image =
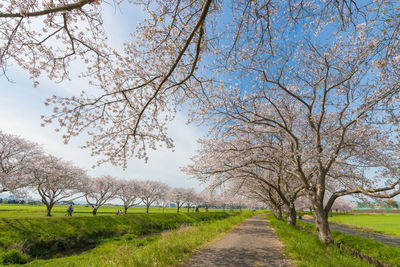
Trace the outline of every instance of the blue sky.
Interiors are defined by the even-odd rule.
[[[175,141],[175,151],[162,148],[156,151],[150,151],[150,156],[147,164],[142,160],[133,159],[129,161],[128,167],[125,171],[121,168],[106,164],[94,169],[90,168],[98,159],[90,157],[90,150],[83,150],[79,148],[86,141],[84,136],[75,137],[67,146],[63,144],[60,133],[56,133],[51,125],[44,127],[39,126],[41,122],[40,115],[49,114],[51,110],[43,104],[44,99],[52,95],[69,95],[74,94],[78,95],[81,91],[87,87],[87,81],[76,77],[79,72],[79,66],[73,66],[72,80],[57,84],[42,77],[38,88],[33,88],[33,84],[28,75],[16,66],[10,68],[8,75],[15,83],[11,83],[4,77],[0,77],[0,130],[17,135],[41,144],[47,152],[73,162],[77,165],[88,170],[89,175],[96,176],[109,174],[124,179],[136,179],[140,180],[149,179],[162,181],[172,186],[197,187],[198,181],[187,179],[187,176],[180,171],[179,167],[187,165],[198,147],[196,140],[204,134],[204,130],[193,125],[186,125],[186,114],[178,113],[176,118],[169,126],[169,134]],[[129,40],[129,32],[133,31],[136,24],[143,18],[143,14],[137,6],[131,5],[125,3],[120,9],[110,5],[104,5],[104,25],[112,47],[121,47],[122,43]]]

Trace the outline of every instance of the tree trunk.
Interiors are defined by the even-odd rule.
[[[149,213],[149,205],[146,205],[146,213]]]
[[[93,216],[96,216],[98,208],[99,207],[94,207],[92,212]]]
[[[187,211],[189,214],[190,210],[190,206],[187,207]]]
[[[292,203],[288,206],[287,219],[287,224],[294,226],[296,226],[296,211],[294,203]]]
[[[180,209],[179,205],[177,205],[177,213],[179,213]]]
[[[282,212],[280,205],[279,207],[276,207],[272,209],[273,212],[275,216],[278,220],[283,221]]]
[[[124,207],[124,214],[127,214],[127,211],[129,207]]]
[[[208,206],[205,206],[205,211],[208,212]]]
[[[54,204],[46,204],[46,208],[47,208],[46,212],[46,216],[51,216],[51,212],[53,205]]]
[[[326,213],[323,207],[323,203],[319,203],[315,202],[313,203],[314,215],[314,219],[315,223],[318,233],[319,240],[325,244],[333,242],[333,238],[330,231],[328,220],[328,213]]]

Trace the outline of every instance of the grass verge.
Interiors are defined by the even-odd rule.
[[[377,241],[372,240],[358,236],[354,236],[337,231],[331,231],[333,236],[334,240],[341,243],[345,246],[363,253],[382,262],[389,264],[393,266],[400,266],[400,247],[389,246]],[[298,220],[298,224],[304,228],[316,233],[317,231],[315,225],[299,221]]]
[[[210,222],[203,222],[191,227],[182,227],[176,230],[169,231],[157,236],[149,237],[142,239],[122,240],[104,243],[93,250],[77,256],[48,260],[39,260],[28,263],[28,266],[141,266],[165,266],[176,265],[189,258],[192,253],[197,249],[201,248],[206,244],[219,236],[223,233],[229,231],[234,226],[253,215],[251,212],[242,212],[242,214],[235,216],[231,216],[227,218]]]
[[[0,219],[0,263],[9,263],[14,257],[18,262],[27,261],[26,255],[33,257],[48,257],[52,256],[56,253],[77,248],[84,248],[88,246],[93,246],[111,238],[117,238],[124,235],[134,237],[163,231],[164,230],[174,229],[181,225],[192,225],[200,222],[227,218],[230,214],[223,212],[212,212],[208,213],[152,214],[139,214],[119,216],[79,217],[67,218],[42,218],[20,219]],[[18,259],[17,251],[22,255]]]
[[[295,261],[299,267],[318,267],[322,266],[327,267],[345,267],[352,266],[352,267],[371,266],[368,264],[358,259],[347,253],[340,251],[340,249],[333,245],[325,245],[321,243],[317,237],[289,225],[284,222],[277,220],[273,214],[269,213],[267,217],[279,238],[283,242],[285,247],[284,251],[285,255]]]

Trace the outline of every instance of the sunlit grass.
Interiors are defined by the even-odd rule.
[[[203,222],[197,225],[182,227],[176,230],[166,232],[159,236],[154,236],[139,240],[135,239],[131,240],[127,240],[122,236],[120,240],[107,242],[88,252],[75,256],[49,260],[40,260],[31,262],[26,266],[141,266],[169,266],[178,264],[189,257],[195,250],[200,248],[220,235],[252,215],[250,212],[244,212],[240,215],[236,216],[231,216],[225,219],[209,222]]]
[[[329,217],[330,221],[348,225],[352,227],[365,228],[376,231],[377,232],[384,233],[392,235],[400,236],[400,213],[377,213],[363,214],[353,213],[355,214],[337,215],[332,216],[334,217]]]
[[[279,238],[283,243],[285,247],[284,250],[285,255],[295,261],[298,267],[322,267],[320,266],[329,267],[366,267],[370,265],[346,253],[341,252],[335,245],[325,245],[321,243],[317,237],[313,235],[286,224],[285,222],[278,221],[272,214],[268,214],[267,217]]]
[[[112,240],[123,236],[125,240],[129,240],[133,237],[146,235],[176,228],[183,225],[193,225],[206,221],[222,219],[229,217],[229,213],[219,212],[199,212],[197,213],[173,213],[133,214],[114,216],[58,217],[54,218],[13,218],[9,219],[5,218],[0,218],[0,256],[12,249],[16,249],[33,257],[47,257],[63,251],[100,243]]]
[[[376,259],[380,261],[391,265],[392,266],[400,266],[400,247],[389,246],[377,241],[372,240],[358,236],[354,236],[337,231],[331,231],[334,238],[335,242],[339,242],[343,244],[348,248],[356,250]],[[316,228],[315,225],[307,223],[301,221],[297,221],[299,225],[313,232],[316,232]]]

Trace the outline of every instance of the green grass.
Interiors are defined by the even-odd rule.
[[[400,247],[396,247],[383,244],[383,243],[368,239],[362,237],[345,234],[338,231],[331,231],[335,241],[343,243],[346,247],[354,249],[361,252],[382,262],[390,264],[394,266],[400,266]],[[306,223],[301,221],[297,221],[299,225],[313,232],[316,232],[316,227],[312,224]]]
[[[321,243],[317,237],[288,225],[284,222],[278,221],[270,212],[267,217],[279,238],[283,242],[285,247],[284,250],[284,254],[296,262],[298,267],[322,267],[320,266],[329,267],[346,267],[351,266],[353,267],[370,266],[370,265],[354,257],[347,253],[341,252],[335,245],[325,245]]]
[[[191,255],[193,251],[202,247],[207,243],[213,240],[223,233],[230,230],[234,226],[254,214],[250,212],[243,212],[241,215],[233,216],[220,220],[209,222],[203,222],[191,227],[182,227],[176,230],[166,232],[161,235],[146,238],[141,240],[133,239],[126,239],[123,237],[119,240],[104,243],[92,250],[80,255],[49,260],[39,260],[28,263],[27,266],[141,266],[166,266],[175,265],[180,263]]]
[[[334,213],[334,216],[329,218],[330,221],[338,223],[347,225],[351,227],[364,228],[375,232],[398,236],[400,237],[400,213],[380,213],[360,214],[354,213],[356,214],[336,215]]]
[[[15,204],[0,204],[0,218],[13,218],[30,217],[28,218],[37,217],[44,217],[46,214],[46,207],[43,205]],[[79,205],[74,205],[74,211],[73,216],[92,216],[92,208]],[[117,206],[103,206],[99,208],[97,215],[114,215],[118,209],[123,211],[123,207]],[[55,205],[52,210],[52,217],[65,217],[69,205]],[[159,207],[150,207],[149,213],[176,213],[176,208],[167,208],[163,209]],[[128,214],[137,213],[146,213],[146,207],[132,207],[128,209]],[[183,213],[187,213],[187,209],[181,209],[180,212]],[[223,211],[221,210],[210,209],[209,212],[216,211]],[[205,209],[200,209],[201,213]],[[192,209],[189,211],[192,212]]]
[[[140,236],[170,229],[174,229],[181,225],[191,225],[204,221],[227,218],[230,214],[223,212],[203,212],[201,213],[180,213],[136,214],[116,216],[88,216],[84,217],[28,218],[0,219],[0,256],[8,250],[16,249],[33,257],[39,257],[51,255],[55,253],[82,246],[83,247],[97,243],[103,242],[103,239],[108,239],[118,237],[122,235],[133,236]]]

